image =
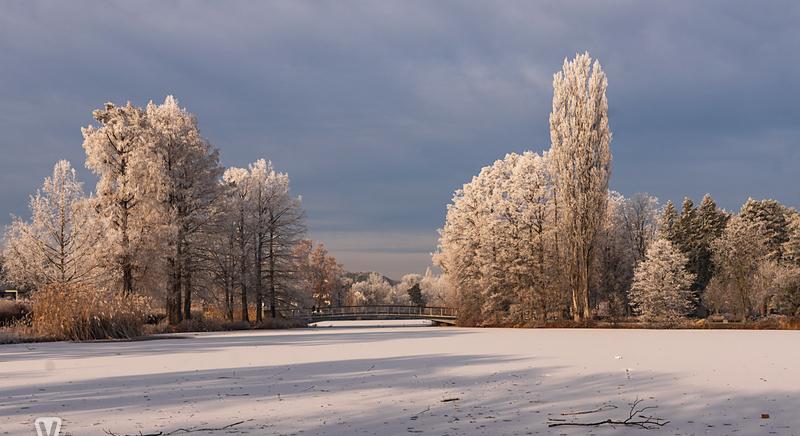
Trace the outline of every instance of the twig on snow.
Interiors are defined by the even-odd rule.
[[[418,419],[419,416],[431,410],[431,407],[429,406],[425,409],[411,416],[410,420],[414,420]]]
[[[140,432],[135,435],[123,435],[126,436],[168,436],[180,433],[184,433],[205,432],[226,430],[252,420],[253,419],[237,422],[220,427],[199,427],[181,428],[165,433],[161,432],[144,434]],[[122,436],[106,429],[103,432],[110,436]]]
[[[649,430],[662,427],[669,423],[669,421],[656,417],[642,414],[646,411],[657,408],[656,406],[638,407],[644,401],[637,397],[631,406],[628,417],[623,420],[608,419],[592,422],[573,422],[557,419],[551,419],[547,427],[574,426],[584,426],[582,427],[609,425],[618,425],[636,427]],[[594,413],[597,411],[590,411],[587,413]]]
[[[611,404],[606,404],[596,409],[586,411],[568,412],[563,412],[559,415],[564,416],[579,415],[595,413],[615,409],[619,408],[615,405]]]

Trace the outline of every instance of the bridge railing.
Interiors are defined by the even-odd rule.
[[[283,316],[291,318],[302,318],[345,317],[379,315],[416,316],[431,318],[437,317],[448,318],[457,318],[457,309],[448,307],[413,306],[395,305],[372,305],[370,306],[345,306],[310,308],[298,308],[283,310]]]

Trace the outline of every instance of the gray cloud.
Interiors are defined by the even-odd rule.
[[[106,101],[145,103],[173,93],[197,116],[204,134],[220,147],[226,165],[243,165],[260,157],[268,158],[292,176],[295,191],[304,195],[312,234],[321,237],[353,269],[378,269],[394,277],[426,264],[451,193],[485,165],[511,151],[547,149],[551,78],[565,57],[586,49],[601,60],[608,75],[614,158],[613,187],[627,194],[642,190],[672,200],[711,192],[725,208],[735,209],[749,196],[774,198],[800,207],[796,173],[800,165],[799,62],[794,56],[800,46],[800,6],[795,2],[592,2],[126,2],[52,2],[8,1],[0,5],[0,223],[7,223],[9,214],[25,215],[27,198],[57,159],[68,158],[78,167],[83,160],[79,127],[89,123],[91,110]]]

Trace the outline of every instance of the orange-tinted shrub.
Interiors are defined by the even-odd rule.
[[[35,334],[64,340],[82,340],[124,338],[136,337],[142,335],[142,328],[150,311],[150,302],[147,297],[100,289],[84,285],[48,285],[35,292],[32,297],[33,307],[32,327]]]

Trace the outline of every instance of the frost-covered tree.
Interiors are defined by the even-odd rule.
[[[589,283],[589,273],[593,255],[592,246],[606,216],[606,205],[611,163],[610,143],[611,133],[608,124],[608,105],[606,95],[607,79],[598,61],[593,61],[587,52],[576,56],[571,62],[565,59],[562,70],[554,75],[552,112],[550,116],[551,156],[555,189],[559,205],[559,225],[567,258],[566,265],[572,291],[572,312],[575,320],[590,318]]]
[[[84,138],[83,147],[86,153],[86,166],[99,177],[96,189],[96,208],[100,215],[104,240],[99,246],[106,273],[120,282],[121,289],[128,293],[134,291],[134,271],[141,266],[144,259],[139,256],[148,234],[148,216],[142,205],[144,184],[149,183],[146,174],[146,118],[143,110],[129,103],[125,106],[118,106],[107,102],[103,109],[93,110],[93,116],[99,125],[82,128]]]
[[[520,155],[513,153],[485,168],[454,195],[452,204],[448,206],[448,212],[444,228],[440,230],[439,248],[433,259],[445,272],[453,287],[458,289],[461,322],[467,324],[496,323],[504,322],[509,316],[531,320],[534,310],[540,318],[554,305],[551,296],[556,283],[551,266],[557,263],[553,258],[553,216],[552,189],[546,156],[527,152]]]
[[[620,316],[628,314],[630,306],[627,300],[633,278],[634,267],[644,259],[647,248],[656,239],[660,218],[660,207],[657,198],[639,192],[627,199],[618,193],[611,191],[608,198],[607,217],[604,224],[595,241],[595,268],[592,275],[593,288],[597,295],[599,306],[607,307],[609,316]]]
[[[374,272],[369,274],[367,280],[354,283],[351,288],[351,297],[350,305],[370,305],[393,304],[391,300],[394,291],[392,285],[379,274]]]
[[[510,270],[514,267],[513,263],[523,253],[514,237],[520,227],[518,209],[509,201],[514,182],[511,176],[518,155],[512,154],[490,166],[484,168],[478,178],[480,191],[486,196],[480,206],[480,212],[485,218],[485,225],[477,230],[480,241],[477,252],[477,260],[480,266],[481,277],[478,283],[481,299],[481,317],[486,323],[497,324],[503,322],[516,299],[514,293],[518,292],[519,272]]]
[[[151,198],[150,221],[157,226],[158,240],[163,246],[167,275],[166,294],[167,310],[170,322],[177,323],[184,319],[190,319],[193,287],[192,279],[201,250],[202,238],[206,237],[213,205],[220,197],[221,192],[218,181],[222,173],[217,150],[200,134],[195,118],[185,109],[180,107],[178,101],[172,96],[167,96],[163,104],[158,105],[151,102],[146,107],[145,155],[147,160],[144,191]]]
[[[658,198],[645,193],[637,193],[625,200],[619,211],[626,236],[634,251],[637,261],[641,261],[645,258],[646,252],[649,246],[657,237],[661,217],[660,216],[661,210]]]
[[[435,306],[456,307],[456,291],[450,280],[444,274],[434,274],[429,267],[420,280],[420,285],[424,299],[428,305]]]
[[[297,287],[308,294],[308,300],[317,307],[334,306],[340,306],[344,304],[346,295],[343,280],[343,270],[342,266],[335,257],[331,256],[323,243],[314,244],[311,240],[305,240],[296,245],[295,256],[298,262],[297,274],[300,278]]]
[[[401,281],[398,285],[403,289],[407,289],[421,282],[423,278],[423,276],[419,274],[415,274],[406,274],[401,277]]]
[[[92,283],[97,279],[98,267],[95,255],[100,237],[100,230],[89,198],[85,196],[82,186],[69,162],[62,160],[55,164],[52,175],[46,178],[42,186],[30,199],[31,221],[15,218],[5,234],[4,267],[9,279],[21,287],[37,288],[47,284],[67,285]]]
[[[715,240],[720,237],[723,233],[729,217],[725,212],[718,209],[715,202],[710,194],[706,194],[703,199],[698,209],[696,229],[697,241],[694,245],[694,251],[691,255],[690,260],[689,271],[694,273],[696,277],[693,287],[698,298],[700,297],[700,293],[707,287],[714,273],[714,269],[712,255],[712,246]]]
[[[648,248],[645,259],[636,268],[630,298],[631,303],[635,311],[646,321],[674,321],[689,313],[692,307],[692,293],[690,287],[694,277],[685,268],[687,259],[685,255],[666,239],[658,239]]]
[[[697,216],[697,211],[691,198],[685,197],[682,203],[682,207],[678,222],[678,241],[672,243],[677,245],[679,249],[689,256],[691,262],[691,254],[694,250],[699,238],[699,232]]]
[[[7,290],[10,285],[10,280],[8,276],[7,266],[6,268],[7,263],[3,254],[0,250],[0,286]]]
[[[411,304],[417,306],[422,307],[426,306],[426,301],[421,289],[420,283],[415,283],[412,287],[407,289],[406,291],[410,300]]]
[[[741,207],[739,215],[742,219],[753,225],[757,226],[760,230],[763,241],[768,251],[767,255],[770,260],[780,262],[784,260],[783,252],[784,244],[789,240],[787,216],[790,213],[788,209],[777,201],[769,199],[763,200],[755,200],[751,198]]]
[[[753,278],[753,302],[760,316],[764,316],[774,313],[792,316],[799,314],[800,308],[800,267],[793,265],[783,264],[765,259],[759,265],[757,272]]]
[[[411,297],[407,289],[402,289],[401,287],[394,285],[389,289],[389,293],[384,300],[384,304],[399,305],[405,306],[412,304]]]
[[[471,181],[455,192],[451,203],[447,207],[447,213],[444,227],[439,230],[440,236],[437,251],[434,255],[434,263],[441,267],[458,292],[459,317],[460,322],[469,325],[479,324],[481,320],[481,293],[480,282],[482,278],[481,265],[478,258],[478,251],[481,246],[481,227],[487,224],[490,218],[484,212],[483,204],[485,199],[479,176],[475,176]]]
[[[785,258],[788,262],[800,267],[800,214],[796,211],[792,211],[789,215],[787,235],[787,241],[784,243],[783,250]]]
[[[664,238],[665,238],[674,244],[678,244],[679,238],[679,232],[678,223],[679,217],[672,201],[670,199],[665,206],[663,211],[659,229],[659,235]]]
[[[557,310],[563,300],[559,294],[559,288],[561,280],[561,269],[555,266],[558,262],[558,251],[555,243],[556,233],[554,194],[550,166],[550,154],[546,152],[541,155],[530,152],[526,152],[521,155],[510,155],[512,165],[508,185],[507,194],[501,192],[498,198],[503,213],[502,217],[512,226],[508,239],[511,245],[506,245],[505,254],[506,262],[510,265],[509,272],[513,274],[517,296],[515,300],[520,307],[520,321],[528,321],[534,318],[545,320],[552,311]]]
[[[249,249],[251,242],[251,231],[249,223],[250,206],[248,202],[250,190],[249,171],[242,168],[231,167],[225,170],[223,177],[223,181],[227,188],[227,196],[226,203],[230,206],[232,231],[236,232],[233,237],[237,247],[238,267],[235,282],[239,290],[241,317],[242,321],[249,321],[248,302],[248,287],[250,279],[249,275],[252,270],[249,254]]]
[[[693,201],[688,197],[684,199],[680,216],[675,212],[670,203],[665,211],[662,227],[662,234],[686,255],[688,260],[687,270],[695,275],[695,280],[692,285],[692,289],[695,295],[695,302],[703,301],[702,294],[713,276],[714,270],[712,258],[712,245],[715,240],[720,237],[725,228],[728,218],[726,213],[718,209],[714,200],[710,195],[706,193],[699,208],[695,208]],[[697,307],[697,314],[702,315],[705,311],[702,305]]]
[[[426,306],[426,300],[421,288],[422,275],[416,274],[407,274],[402,277],[400,282],[395,285],[396,290],[395,293],[399,295],[406,292],[409,303],[416,306]]]
[[[758,290],[754,284],[762,264],[770,259],[770,251],[762,235],[764,234],[763,224],[736,215],[729,222],[722,236],[714,241],[712,246],[714,263],[716,271],[705,297],[705,301],[709,308],[717,312],[729,312],[739,315],[743,320],[754,315],[759,305]]]
[[[629,232],[628,217],[626,213],[626,207],[628,200],[615,191],[610,191],[607,205],[607,216],[603,226],[597,235],[593,248],[595,252],[593,270],[591,275],[593,288],[597,297],[603,303],[600,308],[607,307],[607,316],[618,317],[627,313],[629,304],[627,300],[631,282],[633,278],[633,269],[638,260],[634,242],[635,236]]]
[[[226,181],[224,175],[220,185],[221,196],[213,205],[210,224],[211,228],[203,242],[202,250],[207,261],[209,275],[214,289],[220,291],[215,294],[217,300],[220,300],[227,320],[234,321],[235,294],[242,260],[238,244],[239,230],[239,220],[237,199],[234,194],[236,187]]]
[[[291,196],[288,175],[275,170],[270,162],[260,159],[246,168],[228,168],[222,177],[230,187],[229,200],[236,211],[235,224],[238,230],[236,238],[240,253],[239,285],[243,320],[248,320],[248,287],[254,293],[257,321],[262,320],[265,297],[268,303],[271,317],[277,317],[277,307],[280,301],[288,303],[294,290],[294,283],[297,279],[296,269],[298,265],[295,251],[305,232],[304,217],[300,198]]]
[[[250,200],[253,226],[255,262],[255,283],[257,314],[257,320],[261,321],[262,311],[262,278],[266,281],[269,293],[268,298],[271,318],[276,318],[278,301],[281,295],[286,296],[291,293],[293,276],[296,264],[294,255],[296,246],[302,239],[305,233],[304,214],[299,197],[293,197],[290,192],[288,174],[275,171],[271,163],[261,159],[250,166]]]

